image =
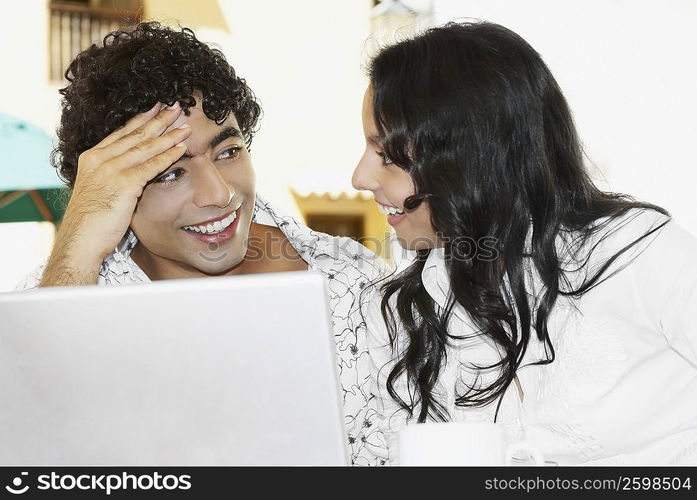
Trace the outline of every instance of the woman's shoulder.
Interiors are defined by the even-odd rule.
[[[669,258],[683,260],[688,260],[693,263],[697,255],[697,238],[694,233],[689,231],[678,221],[671,218],[661,230],[654,244],[656,249],[660,252],[663,258]]]
[[[562,231],[559,234],[557,250],[562,267],[567,271],[581,271],[585,274],[588,270],[608,264],[612,268],[623,267],[643,253],[665,230],[672,220],[670,216],[652,208],[638,208],[630,209],[616,216],[600,218],[582,230]]]
[[[620,216],[598,220],[586,235],[565,235],[558,249],[561,266],[569,289],[577,289],[594,276],[599,277],[599,282],[616,275],[622,276],[626,283],[641,290],[642,296],[663,296],[671,290],[684,288],[697,281],[697,238],[669,215],[649,208],[633,208]]]
[[[661,280],[673,282],[689,280],[697,281],[697,238],[676,220],[669,218],[650,238],[642,252],[637,256],[635,270],[640,276],[643,282],[649,279],[654,281]]]
[[[678,263],[693,265],[697,254],[697,238],[671,216],[656,210],[648,208],[638,208],[630,210],[625,214],[600,226],[600,231],[591,237],[591,244],[597,247],[603,255],[613,255],[618,252],[623,252],[620,261],[630,261],[657,266],[654,271],[670,267]]]

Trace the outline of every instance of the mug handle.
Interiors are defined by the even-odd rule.
[[[535,447],[524,441],[519,441],[507,447],[505,454],[505,465],[513,465],[512,461],[514,456],[521,451],[525,451],[532,460],[534,465],[545,465],[545,463],[542,454]]]

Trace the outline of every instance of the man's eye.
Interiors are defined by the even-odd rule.
[[[165,184],[176,182],[181,176],[184,172],[182,168],[178,168],[169,171],[156,178],[154,182]]]
[[[237,157],[242,148],[243,147],[237,146],[226,149],[219,154],[217,159],[232,159]]]
[[[384,152],[377,152],[378,156],[380,156],[382,159],[384,165],[392,164],[393,162],[393,160]]]

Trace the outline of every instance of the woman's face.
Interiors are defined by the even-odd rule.
[[[404,210],[404,200],[415,193],[415,187],[410,174],[390,160],[383,151],[382,140],[378,135],[374,119],[372,106],[373,96],[372,87],[369,86],[364,95],[362,110],[362,119],[366,148],[353,174],[352,183],[355,189],[371,191],[380,208],[386,216],[388,222],[395,230],[397,239],[402,247],[411,250],[419,250],[440,246],[440,240],[431,224],[429,207],[427,201],[422,202],[415,210]]]
[[[176,275],[223,274],[244,260],[247,249],[247,241],[255,200],[255,178],[249,154],[235,116],[231,113],[223,124],[218,124],[206,116],[201,109],[201,97],[196,95],[197,103],[188,117],[183,112],[170,129],[186,124],[191,127],[192,133],[185,142],[187,149],[182,158],[148,184],[138,204],[130,225],[139,241],[139,252],[160,269]]]

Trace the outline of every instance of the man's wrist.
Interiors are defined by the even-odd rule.
[[[104,258],[101,251],[81,245],[77,241],[63,242],[57,241],[43,274],[41,286],[63,286],[96,284],[99,271]]]

